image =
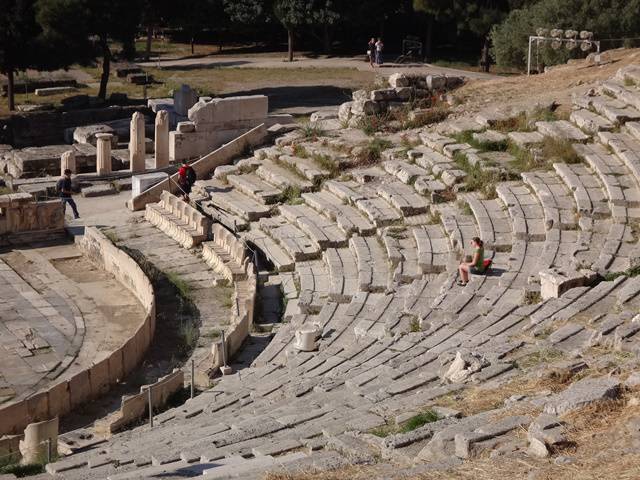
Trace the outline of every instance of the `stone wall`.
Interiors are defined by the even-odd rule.
[[[198,179],[206,178],[219,166],[231,163],[232,160],[246,150],[257,146],[263,143],[268,135],[267,129],[264,124],[261,124],[224,145],[200,159],[192,164]],[[176,194],[178,190],[177,184],[178,174],[176,173],[166,180],[160,182],[127,202],[128,208],[135,211],[143,209],[149,203],[159,202],[162,191],[166,190]]]
[[[121,381],[126,375],[134,370],[145,354],[154,334],[155,326],[155,296],[151,283],[137,263],[125,253],[116,247],[97,228],[87,227],[84,236],[75,239],[79,249],[90,259],[131,290],[141,303],[147,314],[132,337],[108,356],[97,361],[90,367],[49,385],[44,389],[22,401],[6,405],[0,408],[0,435],[21,433],[28,424],[64,415],[83,404],[104,394],[113,386]]]
[[[0,128],[4,127],[3,135],[4,139],[1,143],[10,143],[16,148],[60,144],[65,142],[65,130],[72,127],[101,123],[121,119],[128,119],[136,110],[148,115],[152,112],[145,106],[109,106],[111,107],[66,111],[56,111],[36,112],[12,115]]]
[[[237,264],[241,265],[246,274],[244,279],[234,281],[233,315],[230,325],[225,332],[225,341],[224,346],[221,339],[212,344],[212,368],[216,369],[223,366],[223,360],[222,349],[225,348],[226,362],[238,352],[249,334],[253,323],[257,288],[257,277],[254,265],[245,254],[245,244],[228,231],[226,235],[218,235],[218,241],[224,244],[225,249]]]
[[[57,234],[64,235],[64,219],[62,206],[59,200],[37,202],[29,193],[15,193],[0,196],[0,245],[18,244],[31,240],[35,240]]]
[[[196,158],[212,151],[242,134],[263,123],[267,122],[268,114],[268,97],[261,95],[223,98],[218,98],[211,100],[201,98],[188,112],[189,122],[180,123],[177,130],[170,133],[169,150],[170,159],[176,161],[188,158]]]
[[[95,424],[96,433],[107,435],[107,436],[120,430],[126,426],[142,418],[145,414],[148,415],[148,391],[151,387],[151,403],[154,410],[164,406],[172,395],[184,387],[184,371],[175,369],[172,373],[161,378],[156,383],[149,385],[145,385],[140,388],[140,393],[133,395],[123,396],[120,409],[102,420],[97,421]]]

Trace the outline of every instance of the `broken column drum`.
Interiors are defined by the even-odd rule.
[[[163,168],[169,165],[169,116],[167,111],[161,110],[156,114],[155,125],[155,157],[154,168],[158,169]]]
[[[111,150],[112,134],[103,133],[103,134],[96,134],[97,144],[97,175],[105,175],[111,173],[112,169]]]
[[[135,112],[132,117],[130,128],[130,141],[129,145],[130,161],[130,168],[133,173],[145,171],[145,122],[144,115],[139,112]]]
[[[61,155],[61,175],[64,175],[65,170],[70,170],[74,173],[76,173],[76,158],[74,149],[69,151],[65,152]]]

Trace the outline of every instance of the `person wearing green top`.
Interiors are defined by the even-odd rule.
[[[462,262],[459,266],[460,279],[457,283],[461,286],[466,286],[469,281],[469,273],[478,274],[483,274],[485,269],[484,264],[484,245],[482,240],[478,237],[474,237],[471,242],[471,245],[474,249],[474,253],[471,262]]]

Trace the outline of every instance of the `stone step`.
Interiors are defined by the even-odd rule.
[[[389,260],[384,249],[375,237],[365,237],[353,236],[349,242],[349,246],[356,256],[357,260],[358,283],[360,291],[381,292],[387,289],[390,279],[390,269]]]
[[[590,97],[589,101],[590,107],[613,123],[618,124],[623,124],[628,121],[640,120],[640,110],[628,105],[627,102],[602,95],[603,96],[598,96]]]
[[[445,271],[451,254],[449,247],[449,242],[444,233],[439,225],[426,225],[414,227],[410,230],[416,243],[417,251],[418,264],[423,273],[431,274],[438,273]]]
[[[311,159],[287,155],[283,155],[279,157],[279,163],[284,166],[295,169],[298,172],[305,178],[315,184],[321,182],[322,180],[330,177],[331,173],[325,169],[324,169]]]
[[[543,135],[563,140],[568,140],[574,142],[578,142],[585,143],[590,137],[568,121],[564,120],[557,121],[542,121],[536,122],[536,127],[539,133]]]
[[[383,168],[390,174],[396,177],[405,184],[413,184],[418,177],[426,176],[430,173],[423,168],[409,162],[397,160],[390,160],[383,163]]]
[[[322,249],[345,247],[348,242],[348,237],[335,223],[326,217],[321,215],[311,208],[305,205],[282,205],[278,208],[282,216],[299,227],[304,232]]]
[[[472,211],[479,229],[480,237],[484,242],[486,248],[501,251],[508,251],[511,247],[513,234],[508,216],[498,201],[492,200],[484,200],[475,194],[467,194],[461,198],[467,202]]]
[[[261,166],[256,170],[256,174],[265,181],[281,189],[292,188],[296,188],[303,192],[311,191],[313,188],[313,183],[296,173],[296,172],[281,166],[270,160],[264,160]]]
[[[324,215],[333,221],[348,235],[358,234],[362,236],[367,236],[375,233],[376,227],[370,222],[355,208],[350,205],[347,205],[335,195],[323,189],[322,191],[313,193],[305,193],[301,195],[308,205],[319,213]]]
[[[252,222],[271,215],[271,208],[265,205],[260,203],[237,190],[231,189],[227,187],[226,189],[208,188],[207,191],[212,203],[217,207],[235,216],[237,216],[247,221]]]
[[[571,113],[570,120],[583,130],[593,135],[601,131],[609,131],[613,130],[615,126],[614,123],[603,117],[586,109],[578,109],[580,110],[575,110]]]
[[[410,187],[398,182],[386,182],[378,187],[378,192],[381,197],[385,199],[405,216],[420,215],[418,214],[428,213],[429,209],[429,205],[426,199],[422,196],[418,194]]]
[[[357,200],[355,203],[356,207],[378,228],[393,224],[398,223],[402,220],[402,214],[394,208],[384,199],[379,197]]]
[[[338,303],[349,303],[354,295],[359,291],[357,264],[356,258],[353,252],[348,248],[342,248],[338,249],[330,248],[325,251],[323,255],[324,261],[327,265],[330,279],[329,298]]]
[[[388,257],[394,270],[393,275],[394,282],[401,283],[409,283],[417,279],[421,278],[423,272],[418,263],[418,252],[415,240],[410,230],[404,227],[388,227],[383,229],[381,237],[386,249]]]
[[[289,272],[294,270],[295,262],[286,250],[282,247],[272,238],[261,230],[256,226],[252,226],[248,232],[243,233],[243,236],[246,241],[256,246],[274,266],[277,271],[282,272]]]
[[[256,175],[252,173],[251,174],[235,175],[228,175],[227,180],[235,189],[255,199],[264,204],[272,204],[277,202],[280,198],[283,191],[266,182]]]
[[[279,244],[295,262],[315,259],[320,258],[322,249],[319,245],[296,226],[283,217],[277,217],[273,218],[262,218],[259,222],[259,228]]]

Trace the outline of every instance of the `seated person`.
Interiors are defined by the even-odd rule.
[[[461,286],[466,286],[469,281],[469,273],[477,274],[481,274],[485,272],[484,259],[484,245],[482,240],[478,237],[474,237],[471,242],[471,246],[475,249],[473,255],[471,262],[462,262],[459,266],[459,272],[461,279],[456,283]]]

